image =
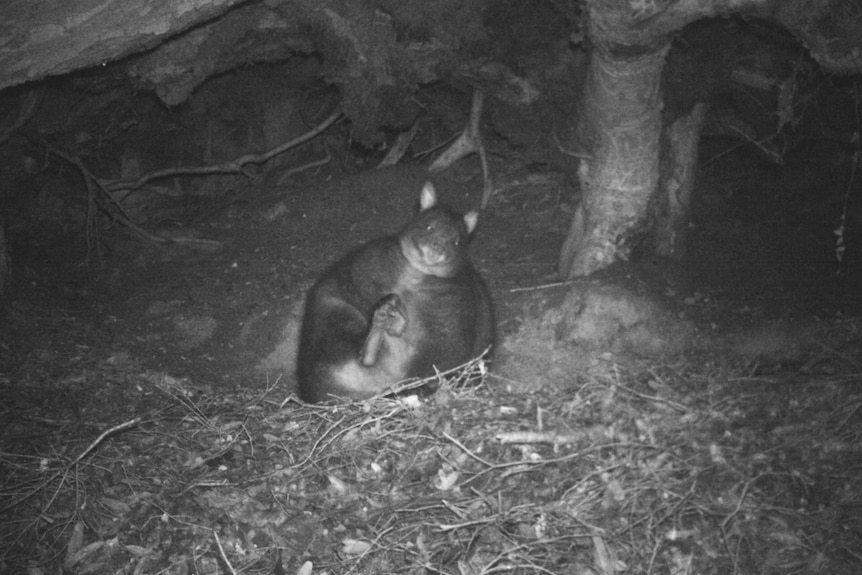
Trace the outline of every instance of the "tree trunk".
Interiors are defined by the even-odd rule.
[[[648,52],[633,56],[618,56],[599,44],[593,51],[585,89],[580,131],[592,154],[591,159],[582,159],[579,171],[583,199],[577,210],[561,253],[559,266],[560,276],[569,279],[591,273],[627,256],[630,237],[646,219],[651,195],[655,191],[659,175],[659,148],[661,125],[661,72],[670,43],[664,42]]]
[[[671,145],[660,151],[660,75],[672,35],[688,24],[702,18],[737,13],[768,19],[783,25],[810,49],[815,59],[828,71],[844,74],[858,73],[858,54],[862,46],[862,12],[856,6],[859,0],[834,0],[825,3],[814,0],[682,0],[671,2],[637,2],[630,0],[587,0],[588,32],[594,47],[584,94],[579,129],[580,142],[575,146],[592,154],[578,166],[583,198],[575,213],[559,259],[559,274],[566,279],[589,274],[629,255],[632,238],[648,232],[657,234],[659,252],[679,258],[684,252],[688,207],[694,174],[702,110],[678,124],[669,134]],[[666,154],[662,161],[665,198],[659,198],[665,220],[654,220],[655,230],[646,230],[647,216],[659,183],[660,152]]]
[[[656,221],[656,252],[660,255],[682,260],[686,251],[692,193],[697,169],[699,141],[707,107],[705,103],[697,103],[688,115],[678,118],[667,131],[662,153],[667,157],[667,169],[663,170],[661,187],[658,200],[659,206]]]

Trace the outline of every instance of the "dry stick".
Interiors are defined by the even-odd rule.
[[[236,575],[236,572],[232,565],[227,557],[217,532],[213,529],[213,534],[220,553],[222,559],[226,565],[232,575]]]
[[[190,412],[191,412],[196,421],[208,429],[214,429],[212,421],[195,402],[182,393],[182,389],[174,391],[181,386],[175,385],[167,385],[160,383],[155,387],[159,390],[167,394],[168,396]]]
[[[459,441],[450,435],[442,431],[443,438],[444,437],[448,440],[454,444],[470,457],[474,459],[484,465],[488,468],[493,468],[498,466],[498,465],[483,459],[474,453]]]
[[[363,420],[357,424],[353,424],[334,433],[332,432],[337,428],[347,419],[347,415],[342,416],[340,419],[328,427],[321,436],[314,443],[302,462],[295,465],[297,469],[303,466],[318,466],[318,462],[314,458],[318,452],[325,450],[342,436],[348,433],[355,428],[364,426],[387,419],[399,412],[402,408],[397,406],[386,414],[371,420]],[[332,406],[325,406],[326,409],[332,409]],[[328,440],[324,443],[324,439]]]
[[[481,526],[494,523],[496,516],[495,517],[491,517],[473,520],[469,520],[461,523],[455,523],[451,524],[447,523],[441,523],[436,526],[436,530],[440,532],[447,532],[475,526]],[[443,504],[448,507],[451,505],[445,500],[443,500]]]
[[[79,157],[70,155],[62,150],[48,144],[46,144],[48,151],[65,160],[79,169],[88,186],[88,190],[91,190],[92,183],[97,184],[99,188],[106,194],[111,201],[110,203],[120,212],[121,216],[127,219],[129,217],[120,203],[109,194],[105,187],[98,178],[85,167]]]
[[[534,291],[543,289],[547,289],[565,286],[575,283],[576,280],[571,280],[567,281],[563,281],[540,285],[515,288],[509,290],[509,293],[516,293],[528,291]]]
[[[365,401],[372,401],[400,394],[417,389],[421,389],[431,382],[440,381],[451,376],[461,376],[462,372],[467,374],[466,381],[470,379],[469,375],[471,374],[490,352],[491,347],[489,346],[480,354],[476,357],[448,370],[441,372],[435,369],[435,374],[421,378],[410,378],[393,384]],[[483,377],[485,374],[484,369],[478,377]]]
[[[722,532],[726,532],[728,523],[741,511],[749,491],[753,483],[757,482],[763,476],[767,475],[767,473],[761,473],[753,478],[745,482],[742,492],[737,502],[735,509],[722,521],[721,526]]]
[[[322,446],[318,440],[313,447],[313,450],[317,450],[324,451],[338,439],[342,436],[355,429],[368,426],[389,419],[403,409],[399,406],[397,406],[384,415],[370,419],[361,419],[358,423],[352,424],[336,433]],[[346,418],[346,416],[333,425],[333,427],[341,424]],[[331,428],[326,431],[327,434],[333,429]]]
[[[344,415],[327,429],[324,432],[315,442],[310,449],[305,462],[302,463],[313,463],[312,458],[326,437],[348,417]],[[329,442],[333,441],[339,436],[337,435]]]
[[[79,169],[86,183],[90,197],[99,203],[97,190],[101,190],[104,196],[108,198],[108,205],[112,206],[117,212],[111,214],[124,225],[144,239],[154,244],[158,245],[165,244],[168,240],[148,232],[133,222],[131,220],[119,202],[112,196],[99,179],[94,176],[84,165],[82,161],[76,156],[71,156],[60,150],[52,146],[48,145],[48,150],[52,153],[65,160]],[[105,204],[101,202],[100,203],[105,209],[110,212]]]
[[[756,146],[763,154],[774,161],[775,163],[780,164],[783,162],[782,157],[777,153],[767,148],[763,143],[768,142],[780,134],[777,132],[764,137],[758,140],[747,134],[739,128],[731,125],[730,128],[749,142]]]
[[[80,158],[71,156],[58,149],[48,146],[50,151],[74,165],[80,170],[87,186],[89,195],[117,220],[145,240],[157,245],[163,245],[168,243],[183,244],[191,244],[220,248],[222,243],[215,240],[177,237],[169,239],[149,232],[133,222],[117,199],[113,196],[103,182],[90,172],[84,165]],[[112,213],[107,206],[112,206],[119,213]],[[101,195],[106,197],[109,201],[100,200]],[[96,194],[97,189],[102,191],[102,195]]]
[[[529,431],[503,432],[498,433],[495,438],[502,444],[541,444],[564,445],[577,443],[585,439],[589,439],[597,435],[596,430],[588,428],[587,430],[575,433],[565,434],[554,432]]]
[[[457,139],[461,134],[454,134],[454,135],[440,143],[432,146],[426,149],[415,153],[414,157],[419,159],[424,160],[424,158],[449,145]]]
[[[640,447],[650,449],[657,449],[656,447],[647,445],[629,442],[615,442],[617,443],[600,444],[584,448],[572,453],[559,457],[537,460],[527,459],[497,463],[491,463],[485,462],[470,452],[466,451],[468,455],[490,466],[475,473],[470,477],[464,480],[462,485],[467,485],[482,476],[493,471],[513,468],[516,469],[507,475],[519,473],[525,469],[531,469],[546,465],[550,465],[567,462],[573,459],[584,457],[590,453],[604,449],[636,447]],[[467,450],[461,443],[455,442],[456,446],[462,449]],[[614,465],[610,469],[620,466]]]
[[[536,572],[544,573],[548,575],[554,575],[554,572],[533,563],[527,557],[522,564],[516,563],[516,558],[521,557],[515,555],[515,552],[522,551],[527,551],[532,544],[526,543],[517,545],[500,552],[497,556],[490,560],[486,566],[481,569],[480,575],[491,575],[495,573],[509,573],[513,571],[517,571],[517,567],[526,567]],[[511,559],[512,565],[501,565],[500,563],[506,559]]]
[[[751,136],[734,126],[729,127],[742,136],[743,141],[716,155],[702,162],[698,167],[699,170],[703,170],[718,160],[740,148],[752,143],[764,153],[768,157],[777,163],[781,162],[776,154],[768,150],[761,142],[766,142],[779,134],[777,133],[766,136],[757,141]]]
[[[615,382],[613,385],[622,390],[628,393],[645,400],[667,405],[679,413],[687,413],[691,410],[687,406],[661,397],[645,394]]]
[[[602,537],[598,535],[593,535],[592,539],[595,561],[601,573],[613,573],[617,571],[614,558],[614,553],[612,549],[609,549]]]
[[[452,145],[431,164],[428,169],[431,172],[439,171],[451,165],[455,161],[472,153],[477,153],[480,157],[483,173],[484,188],[480,208],[484,210],[487,206],[494,190],[487,160],[487,154],[481,137],[480,122],[483,107],[484,95],[482,91],[474,88],[469,120],[467,125]]]
[[[308,163],[288,170],[277,180],[276,185],[280,186],[289,178],[293,175],[300,172],[325,165],[331,161],[332,157],[327,146],[324,144],[324,149],[327,155],[322,159],[313,161]]]
[[[242,173],[244,165],[250,163],[258,164],[263,163],[275,156],[315,137],[337,121],[342,116],[342,112],[338,109],[320,124],[308,132],[267,152],[259,154],[246,154],[234,160],[213,166],[189,167],[170,168],[151,172],[132,182],[126,181],[116,181],[106,185],[107,190],[113,192],[123,190],[135,190],[154,179],[180,175],[204,175],[218,173]]]
[[[105,431],[97,438],[73,460],[64,466],[49,477],[24,496],[6,506],[0,509],[1,514],[11,509],[30,498],[31,496],[40,491],[47,485],[54,481],[57,477],[68,472],[69,469],[77,464],[100,444],[105,438],[114,433],[137,425],[141,422],[141,418],[137,417],[117,425]]]
[[[732,557],[738,557],[738,553],[735,554],[730,547],[730,543],[728,540],[728,532],[727,525],[741,510],[750,487],[753,482],[755,482],[765,475],[767,473],[761,473],[756,476],[745,483],[742,493],[733,512],[726,517],[722,522],[720,526],[720,531],[723,543],[728,555]],[[738,572],[735,567],[734,573]],[[736,567],[736,561],[734,563]]]
[[[377,169],[397,164],[406,152],[407,149],[418,132],[418,123],[414,123],[408,131],[400,133],[397,137],[395,143],[382,161],[378,164]]]
[[[368,548],[364,551],[356,558],[356,562],[360,560],[372,552],[372,550],[377,543],[387,534],[394,530],[394,527],[390,527],[385,529],[375,536],[374,540],[370,542]]]

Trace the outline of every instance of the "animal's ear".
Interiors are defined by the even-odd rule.
[[[420,194],[420,211],[424,211],[434,206],[437,201],[437,196],[435,188],[431,182],[426,182],[423,187]]]
[[[463,218],[467,229],[468,235],[472,233],[475,229],[477,224],[479,215],[477,211],[473,210],[464,215]]]

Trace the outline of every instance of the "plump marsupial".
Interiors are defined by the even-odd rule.
[[[495,331],[491,300],[487,287],[470,262],[467,253],[468,238],[477,225],[478,213],[472,210],[461,218],[447,207],[438,205],[434,186],[427,182],[420,193],[420,213],[398,235],[377,239],[349,253],[330,267],[315,284],[308,294],[301,331],[297,365],[300,398],[310,403],[336,399],[364,399],[378,394],[394,384],[410,378],[423,378],[455,367],[479,355],[493,344]]]

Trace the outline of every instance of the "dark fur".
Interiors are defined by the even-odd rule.
[[[297,369],[300,396],[310,403],[336,398],[363,399],[377,394],[399,381],[433,375],[435,368],[442,371],[455,367],[477,356],[494,343],[494,323],[490,296],[484,283],[469,261],[467,255],[467,240],[476,220],[475,212],[461,218],[447,208],[437,206],[433,187],[426,183],[421,199],[422,211],[400,234],[375,240],[348,254],[328,269],[309,292],[301,331]]]

